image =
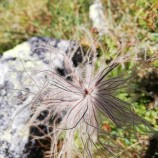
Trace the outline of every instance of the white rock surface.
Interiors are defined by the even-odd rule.
[[[108,21],[105,16],[104,9],[102,4],[100,0],[95,0],[95,1],[90,7],[89,12],[89,16],[92,21],[93,28],[97,29],[97,31],[98,31],[100,35],[107,33],[108,33],[109,28],[108,25],[109,27]]]
[[[31,109],[26,105],[30,102],[31,98],[29,94],[30,90],[30,87],[23,86],[26,81],[26,75],[28,78],[28,73],[35,68],[41,70],[47,68],[48,70],[48,66],[50,55],[45,47],[40,48],[36,49],[35,47],[40,46],[41,42],[46,44],[50,42],[52,43],[50,47],[55,47],[65,52],[70,44],[68,41],[58,41],[53,39],[45,38],[40,38],[34,37],[28,41],[23,43],[8,51],[4,53],[0,60],[0,158],[27,158],[27,154],[28,153],[24,154],[25,146],[27,144],[29,135],[29,129],[24,127],[26,123],[30,117]],[[61,54],[53,57],[54,65],[56,67],[63,68],[62,58]],[[13,99],[17,97],[19,99]]]

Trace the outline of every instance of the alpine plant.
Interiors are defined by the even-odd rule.
[[[147,132],[155,133],[149,123],[135,113],[133,107],[128,103],[116,97],[116,93],[119,89],[126,88],[130,83],[132,78],[127,74],[123,73],[120,75],[112,78],[108,76],[114,69],[124,62],[127,62],[129,56],[119,57],[109,63],[107,67],[102,61],[99,68],[96,67],[97,57],[97,51],[93,48],[90,49],[85,53],[81,51],[80,54],[82,60],[76,65],[74,62],[74,58],[76,51],[80,46],[76,46],[76,49],[69,51],[66,53],[41,43],[39,47],[45,47],[51,54],[52,64],[54,56],[60,56],[63,63],[60,68],[60,70],[63,69],[64,74],[61,75],[59,69],[51,67],[47,70],[44,70],[37,73],[38,75],[45,76],[45,81],[42,86],[38,87],[38,91],[28,106],[30,106],[32,110],[32,116],[28,122],[28,126],[33,126],[38,128],[43,133],[42,136],[34,136],[34,139],[41,140],[49,138],[50,142],[49,151],[46,152],[46,157],[53,158],[63,158],[86,157],[92,158],[95,151],[102,153],[102,149],[105,149],[108,153],[114,157],[116,151],[124,150],[121,144],[115,142],[115,137],[108,131],[103,130],[102,126],[103,124],[103,120],[109,120],[119,128],[131,132],[134,138],[136,135],[137,127],[144,127],[143,129]],[[136,73],[134,69],[132,75]],[[38,116],[43,116],[42,119]],[[37,83],[33,80],[32,82]]]

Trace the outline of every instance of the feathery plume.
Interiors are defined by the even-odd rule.
[[[41,140],[47,138],[51,139],[51,144],[49,153],[47,156],[51,158],[53,157],[62,158],[74,158],[77,154],[77,157],[93,157],[93,151],[97,150],[101,152],[101,147],[107,150],[114,158],[115,156],[114,151],[123,148],[119,143],[112,143],[115,137],[102,129],[103,120],[111,120],[117,127],[128,131],[130,128],[134,138],[138,126],[142,127],[143,125],[146,132],[155,132],[149,123],[135,113],[133,107],[128,103],[116,97],[115,94],[119,89],[127,87],[131,83],[131,78],[128,74],[124,74],[111,78],[107,77],[116,67],[120,65],[120,58],[122,62],[129,60],[128,55],[122,57],[118,57],[107,66],[102,63],[102,65],[96,72],[97,52],[94,47],[93,47],[85,53],[81,51],[82,61],[75,66],[73,59],[75,52],[81,46],[77,46],[72,53],[72,50],[65,54],[63,52],[49,46],[40,44],[41,47],[45,46],[53,55],[58,55],[62,56],[63,63],[62,67],[64,70],[64,75],[60,75],[55,69],[52,69],[41,71],[37,74],[41,76],[47,76],[43,86],[37,87],[40,89],[28,106],[31,106],[32,110],[32,116],[28,122],[28,126],[33,126],[38,128],[44,134],[41,136],[34,136],[34,139]],[[45,131],[39,126],[44,125]],[[93,45],[94,40],[90,39]],[[43,115],[42,119],[39,118]]]

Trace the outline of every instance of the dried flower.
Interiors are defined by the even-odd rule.
[[[124,74],[111,78],[108,77],[109,73],[119,65],[120,61],[127,61],[128,56],[120,57],[112,61],[108,66],[103,65],[96,70],[97,53],[94,47],[86,53],[81,52],[82,60],[76,67],[72,59],[73,59],[75,52],[70,51],[66,54],[59,51],[54,48],[52,50],[49,46],[45,47],[52,52],[55,56],[58,52],[62,56],[63,62],[62,68],[64,69],[64,76],[60,75],[55,69],[51,69],[39,72],[40,76],[45,76],[46,79],[43,85],[38,87],[39,89],[37,93],[29,104],[32,108],[32,116],[27,124],[30,126],[34,126],[43,131],[43,136],[35,136],[34,139],[40,140],[48,137],[51,139],[51,143],[49,157],[57,157],[59,158],[64,157],[73,158],[77,155],[79,157],[93,157],[93,151],[102,149],[99,148],[104,148],[114,157],[114,151],[123,148],[119,143],[112,143],[114,139],[112,135],[102,129],[103,120],[111,120],[117,127],[127,130],[132,129],[133,135],[135,135],[136,127],[144,125],[147,132],[156,132],[150,127],[149,123],[135,113],[133,107],[128,103],[120,99],[115,96],[116,91],[129,85],[132,77],[128,77],[128,74]],[[44,124],[45,131],[39,127]],[[77,46],[75,50],[76,50],[81,46]],[[43,115],[42,119],[39,117]],[[38,85],[34,80],[34,82]]]

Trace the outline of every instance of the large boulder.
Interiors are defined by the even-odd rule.
[[[26,76],[32,78],[29,74],[32,70],[36,69],[40,70],[48,68],[50,59],[50,55],[49,51],[51,51],[51,47],[54,47],[65,52],[67,51],[70,44],[69,41],[62,40],[58,40],[47,38],[34,37],[28,41],[23,43],[8,51],[4,52],[0,60],[0,150],[1,148],[0,155],[1,158],[25,158],[29,157],[30,149],[28,149],[30,129],[25,127],[25,125],[30,117],[31,112],[29,111],[31,110],[28,104],[32,98],[31,98],[29,94],[32,87],[26,86],[27,81]],[[51,61],[53,57],[53,64],[57,69],[62,70],[63,66],[62,61],[62,57],[60,54],[55,56],[51,57]]]

